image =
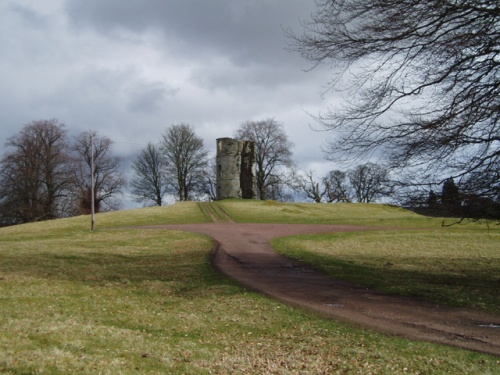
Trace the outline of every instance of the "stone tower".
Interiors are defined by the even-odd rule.
[[[250,141],[241,141],[229,138],[220,138],[216,140],[217,144],[217,156],[216,160],[217,168],[217,182],[216,191],[218,200],[229,198],[250,199],[256,199],[255,161],[254,142]]]

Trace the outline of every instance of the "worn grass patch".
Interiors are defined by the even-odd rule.
[[[282,253],[305,261],[335,277],[365,285],[384,291],[405,295],[416,296],[455,306],[465,306],[500,313],[500,303],[498,292],[500,281],[500,230],[481,231],[456,228],[427,231],[386,231],[331,234],[327,235],[301,236],[279,239],[274,242],[275,247]]]
[[[160,222],[184,220],[174,207],[143,212],[139,210],[97,215],[98,230],[92,233],[87,229],[88,217],[54,221],[0,229],[0,373],[11,374],[213,374],[247,373],[251,374],[390,373],[424,374],[433,373],[495,374],[500,364],[498,358],[453,348],[386,336],[324,319],[297,309],[289,307],[244,289],[212,270],[208,259],[212,241],[204,236],[164,230],[103,230],[104,226],[118,226],[150,223],[151,216],[159,218]],[[189,214],[199,218],[195,208],[181,205]]]

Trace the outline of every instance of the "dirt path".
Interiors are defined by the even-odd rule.
[[[472,310],[446,307],[415,299],[385,294],[332,278],[278,254],[272,248],[269,242],[272,238],[300,234],[369,230],[370,228],[330,225],[270,224],[206,223],[201,224],[153,226],[149,228],[173,229],[206,234],[215,239],[216,243],[213,260],[214,265],[222,272],[248,287],[290,304],[315,311],[326,317],[349,322],[387,334],[450,345],[500,356],[500,316]]]

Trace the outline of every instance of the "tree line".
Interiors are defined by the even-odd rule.
[[[10,225],[91,213],[92,194],[94,194],[94,213],[120,209],[120,195],[127,184],[120,167],[121,159],[112,155],[112,140],[93,132],[84,132],[70,140],[64,125],[56,120],[38,120],[25,125],[17,135],[7,139],[7,150],[0,161],[0,225]],[[441,213],[498,216],[498,203],[482,197],[470,185],[468,190],[461,186],[457,188],[452,177],[444,180],[442,194],[436,194],[432,189],[418,192],[406,189],[390,178],[390,169],[370,161],[348,170],[331,170],[324,176],[317,177],[314,171],[298,171],[293,160],[292,146],[282,124],[273,119],[244,122],[233,135],[237,139],[255,141],[257,199],[271,199],[281,201],[305,200],[320,203],[350,202],[370,203],[384,199],[411,208]],[[131,192],[135,200],[145,206],[164,205],[168,196],[180,201],[216,199],[216,170],[215,159],[205,148],[202,140],[191,125],[182,123],[169,126],[156,143],[150,142],[141,150],[132,163],[133,176],[130,182]]]
[[[313,171],[309,171],[297,174],[294,180],[294,190],[304,193],[306,197],[317,203],[325,202],[328,203],[340,202],[349,203],[353,202],[366,203],[371,203],[383,197],[390,197],[393,191],[394,187],[390,178],[388,169],[374,163],[369,162],[345,171],[337,170],[333,170],[327,173],[326,176],[319,178],[315,176]]]
[[[297,170],[292,151],[293,145],[289,140],[282,124],[273,119],[267,119],[262,121],[244,122],[235,133],[235,138],[242,140],[251,140],[255,142],[255,153],[257,198],[263,200],[269,199],[283,201],[310,199],[315,202],[360,202],[371,203],[382,197],[390,197],[393,188],[389,179],[389,171],[382,166],[372,163],[367,163],[345,172],[335,170],[330,172],[324,177],[316,181],[312,171],[303,173]],[[202,139],[196,136],[193,128],[185,123],[169,127],[156,144],[150,143],[142,150],[132,166],[136,175],[131,182],[132,192],[138,202],[147,205],[164,205],[164,199],[168,194],[176,196],[177,201],[205,199],[216,200],[216,168],[214,159],[210,160],[204,148]]]
[[[94,212],[117,210],[120,206],[120,195],[127,184],[123,173],[120,169],[121,159],[112,155],[112,141],[108,138],[89,131],[70,139],[64,124],[55,119],[34,121],[25,125],[19,133],[7,140],[5,153],[0,161],[0,225],[8,225],[52,219],[91,213],[92,194],[94,198]],[[282,124],[273,119],[242,123],[233,136],[238,139],[255,141],[255,151],[257,198],[263,200],[270,199],[282,201],[297,199],[297,194],[303,194],[300,199],[310,199],[315,202],[371,202],[390,193],[387,187],[388,171],[374,164],[366,164],[348,172],[333,171],[321,180],[321,187],[315,182],[312,172],[302,173],[297,171],[292,151],[294,145],[290,142]],[[216,175],[215,158],[210,156],[203,143],[191,125],[182,123],[169,126],[156,143],[150,142],[141,150],[132,163],[133,176],[129,182],[134,199],[145,206],[164,206],[167,196],[179,201],[216,199]],[[92,179],[95,187],[92,192]]]
[[[216,170],[215,159],[210,157],[203,144],[203,140],[195,134],[193,127],[187,124],[178,124],[168,127],[157,143],[150,143],[142,150],[132,165],[135,175],[131,182],[132,192],[137,201],[145,205],[163,205],[166,196],[174,196],[179,201],[206,199],[211,200],[216,200]],[[255,141],[256,182],[258,198],[262,200],[269,199],[283,200],[285,196],[285,188],[288,184],[289,176],[288,170],[294,165],[292,158],[292,144],[288,139],[282,124],[273,119],[267,119],[260,121],[249,121],[242,124],[233,136],[238,139]]]
[[[127,183],[120,167],[121,159],[112,155],[112,140],[93,132],[84,132],[70,140],[65,125],[56,119],[34,121],[25,125],[19,133],[7,140],[5,153],[0,161],[0,225],[10,225],[87,214],[91,212],[92,193],[94,197],[94,212],[117,210],[120,206],[120,196]],[[173,124],[166,129],[157,143],[149,142],[139,153],[132,164],[134,174],[130,182],[131,191],[135,200],[145,206],[164,205],[167,196],[172,196],[178,201],[215,199],[215,161],[204,147],[203,141],[189,124]],[[254,140],[256,147],[256,179],[259,199],[284,199],[283,188],[288,181],[285,169],[293,165],[291,149],[293,145],[289,141],[282,124],[272,119],[243,123],[234,136],[240,139]]]
[[[94,132],[83,132],[71,141],[63,124],[54,119],[34,121],[24,126],[18,134],[8,139],[6,143],[7,150],[0,161],[0,225],[8,225],[38,221],[89,213],[91,208],[91,184],[90,173],[92,160],[91,149],[94,148],[94,191],[96,212],[116,209],[119,205],[117,195],[125,185],[125,178],[119,170],[119,159],[111,155],[111,141],[106,137],[99,136]],[[93,139],[93,148],[90,144]]]

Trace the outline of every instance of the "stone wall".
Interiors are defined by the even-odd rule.
[[[217,182],[216,191],[218,200],[229,198],[255,199],[256,195],[255,162],[254,142],[250,141],[241,141],[230,138],[219,138],[217,141],[217,157],[216,161],[217,167]]]

